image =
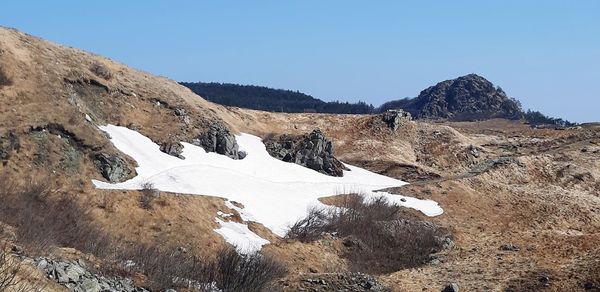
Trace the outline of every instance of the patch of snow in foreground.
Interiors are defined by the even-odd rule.
[[[260,237],[250,230],[247,225],[231,221],[224,221],[217,218],[215,220],[222,226],[214,231],[222,236],[229,243],[236,247],[236,250],[241,254],[250,254],[259,251],[262,247],[262,246],[270,243],[269,241]]]
[[[383,188],[402,186],[404,182],[349,165],[345,165],[352,171],[344,171],[344,177],[334,177],[322,174],[299,165],[281,161],[270,156],[260,138],[249,134],[242,134],[235,137],[241,149],[248,154],[243,160],[234,160],[222,155],[206,152],[203,148],[185,143],[183,151],[184,160],[171,156],[160,151],[159,146],[146,137],[135,131],[120,126],[108,125],[99,127],[111,136],[111,142],[121,151],[136,160],[139,165],[136,169],[138,176],[126,182],[114,184],[94,180],[95,187],[106,189],[141,189],[142,183],[151,182],[158,190],[179,193],[219,196],[243,204],[243,210],[226,201],[229,207],[239,212],[243,219],[260,223],[277,235],[284,236],[289,227],[295,222],[306,215],[309,208],[315,206],[324,206],[317,198],[350,192],[361,192],[367,197],[384,196],[392,203],[416,209],[429,216],[441,215],[443,211],[435,201],[418,199],[376,191]],[[265,244],[256,240],[254,232],[243,230],[239,226],[223,221],[217,232],[239,248],[245,245],[249,247]],[[235,236],[230,235],[235,232]]]

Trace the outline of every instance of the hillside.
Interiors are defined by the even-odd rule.
[[[462,291],[569,291],[600,289],[600,212],[600,127],[592,124],[557,131],[551,128],[534,129],[516,120],[498,119],[477,122],[412,120],[404,116],[391,120],[380,114],[278,113],[218,105],[207,100],[174,81],[139,71],[101,56],[51,43],[12,29],[0,27],[0,163],[0,267],[18,263],[17,277],[30,284],[43,283],[44,291],[74,291],[78,289],[130,291],[215,291],[216,287],[224,291],[439,291],[454,284]],[[473,76],[482,84],[472,90],[466,81],[424,91],[422,101],[439,101],[439,107],[423,106],[423,117],[444,113],[452,120],[452,111],[474,102],[461,93],[463,87],[503,101],[502,91]],[[324,157],[343,163],[342,177],[315,171],[327,163]],[[485,112],[507,114],[501,103],[493,103]],[[463,109],[459,113],[472,114],[481,111]],[[278,147],[265,147],[275,140]],[[444,102],[453,95],[453,105]]]
[[[231,84],[224,83],[182,82],[180,83],[189,88],[194,92],[210,101],[227,106],[232,106],[244,108],[276,112],[283,112],[296,113],[307,112],[330,113],[353,114],[365,114],[374,112],[374,107],[363,102],[353,103],[333,101],[334,102],[325,102],[321,100],[297,91],[279,89],[275,89],[259,86]]]

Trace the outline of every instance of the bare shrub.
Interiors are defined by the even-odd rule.
[[[355,194],[343,195],[338,207],[310,210],[308,215],[294,224],[290,229],[286,238],[307,242],[319,239],[326,233],[333,234],[344,239],[344,244],[347,248],[344,255],[350,262],[350,269],[370,273],[386,273],[418,266],[428,261],[431,254],[440,250],[442,245],[442,232],[433,224],[426,222],[414,220],[408,220],[400,218],[401,210],[400,206],[389,204],[385,197],[380,197],[365,201],[363,196]]]
[[[239,255],[231,246],[218,252],[216,259],[202,258],[162,244],[131,244],[112,237],[95,223],[89,213],[91,207],[79,204],[72,198],[56,196],[43,178],[40,182],[30,182],[24,186],[19,186],[3,175],[0,180],[0,220],[14,227],[17,238],[29,252],[44,254],[53,246],[70,247],[103,259],[106,265],[100,270],[105,273],[122,276],[130,276],[132,272],[138,272],[148,276],[148,288],[157,291],[173,288],[187,288],[199,290],[207,290],[215,285],[224,291],[264,291],[272,281],[285,273],[285,267],[273,259],[259,254],[247,255]],[[135,265],[128,271],[122,263],[131,260]],[[155,190],[148,185],[145,189]]]
[[[2,86],[7,86],[12,85],[12,81],[4,72],[0,66],[0,88],[4,87]]]
[[[218,286],[225,291],[265,291],[269,286],[272,281],[285,275],[287,271],[283,265],[271,258],[257,253],[248,255],[240,255],[232,248],[221,249],[218,255],[216,263],[216,268],[217,274],[215,279]]]
[[[27,292],[42,291],[43,285],[37,281],[27,281],[32,279],[31,273],[26,270],[22,261],[15,257],[10,255],[8,246],[4,243],[0,243],[0,292],[6,291],[21,292]]]
[[[140,199],[140,207],[146,210],[151,210],[153,206],[153,201],[159,196],[159,192],[154,186],[151,182],[146,182],[142,184],[142,187]]]
[[[110,80],[112,77],[112,72],[103,64],[98,62],[94,62],[90,67],[90,71],[96,75],[97,76],[102,78],[106,80]]]
[[[189,254],[180,252],[176,249],[162,248],[155,246],[147,246],[142,245],[122,250],[118,257],[135,262],[134,270],[144,273],[149,279],[148,288],[157,291],[162,291],[172,288],[185,288],[201,290],[209,290],[215,286],[224,291],[265,291],[273,281],[285,275],[286,270],[283,265],[271,258],[260,254],[240,255],[231,247],[222,248],[217,254],[216,259],[199,258]]]

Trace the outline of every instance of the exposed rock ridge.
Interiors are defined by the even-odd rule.
[[[283,135],[276,137],[269,137],[264,140],[266,148],[270,155],[285,162],[292,162],[306,167],[325,174],[339,177],[343,176],[343,170],[348,170],[338,159],[334,157],[333,145],[331,141],[326,138],[320,129],[314,129],[311,133],[301,136]]]

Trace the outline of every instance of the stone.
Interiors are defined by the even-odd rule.
[[[103,177],[112,183],[116,183],[121,182],[127,179],[132,172],[126,162],[121,158],[117,156],[113,156],[103,153],[99,153],[95,155],[95,164],[101,173]]]
[[[238,152],[239,147],[235,138],[223,124],[219,123],[212,123],[206,131],[193,140],[192,144],[202,147],[206,152],[213,152],[227,156],[233,159],[243,159],[246,154],[244,153],[240,155],[239,150]]]
[[[169,141],[162,143],[160,146],[160,151],[161,151],[172,156],[179,157],[177,158],[184,159],[184,158],[181,154],[184,148],[182,144],[176,141]]]
[[[500,250],[507,251],[518,251],[521,249],[516,245],[511,244],[513,243],[507,243],[509,244],[505,244],[500,247]]]
[[[271,137],[263,141],[270,155],[285,162],[292,162],[331,176],[343,176],[343,170],[349,170],[340,161],[335,158],[333,148],[333,143],[326,138],[320,129],[316,129],[308,134],[301,136],[281,135],[277,137]]]
[[[96,75],[97,76],[102,78],[106,80],[110,80],[112,77],[112,73],[104,64],[97,62],[96,62],[90,67],[90,71]]]
[[[450,283],[441,291],[444,292],[459,292],[459,287],[457,283]]]
[[[86,292],[99,292],[101,289],[99,284],[97,280],[93,279],[86,279],[82,282],[81,286],[82,290]]]
[[[404,122],[405,121],[410,121],[412,118],[411,114],[400,109],[394,109],[392,110],[388,110],[381,115],[381,118],[392,131],[397,131],[397,130]]]

